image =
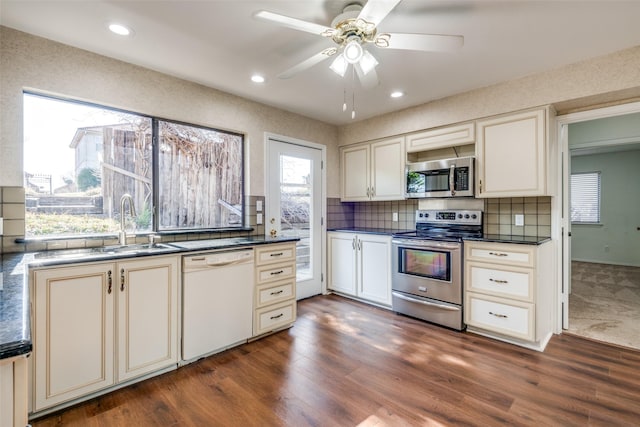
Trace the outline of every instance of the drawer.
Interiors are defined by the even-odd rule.
[[[291,299],[295,297],[295,279],[290,279],[288,280],[279,282],[274,284],[270,283],[266,285],[261,285],[256,288],[256,307],[262,307],[271,304],[277,303]]]
[[[466,294],[465,317],[467,325],[476,327],[501,334],[530,341],[535,341],[534,304],[513,301],[510,301],[479,294],[469,292]]]
[[[295,264],[289,263],[290,264],[272,265],[264,266],[256,268],[257,278],[257,284],[269,282],[291,278],[295,278]]]
[[[467,291],[478,292],[518,299],[524,301],[533,302],[534,292],[535,275],[533,269],[516,267],[485,264],[486,263],[466,262],[465,283]]]
[[[255,250],[256,254],[256,264],[260,265],[286,261],[293,261],[296,257],[296,244],[276,245],[268,244],[263,247],[257,246]]]
[[[479,242],[465,242],[465,261],[488,261],[492,263],[528,267],[534,267],[535,261],[535,247],[527,245],[491,243]]]
[[[256,310],[254,316],[254,336],[260,335],[288,325],[294,322],[296,317],[296,301],[295,300],[273,306],[261,308]]]

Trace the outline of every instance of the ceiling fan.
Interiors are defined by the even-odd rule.
[[[451,51],[461,48],[464,42],[463,36],[457,35],[394,33],[378,33],[377,26],[402,0],[369,0],[364,6],[359,2],[353,2],[346,5],[342,13],[333,20],[330,27],[263,10],[257,12],[253,15],[259,19],[275,23],[286,27],[319,35],[333,40],[337,46],[327,48],[299,63],[278,75],[279,78],[287,79],[337,54],[330,67],[337,74],[344,77],[349,65],[353,65],[354,69],[364,86],[371,86],[379,83],[374,69],[379,63],[367,49],[368,45],[383,49],[398,49],[422,51]]]

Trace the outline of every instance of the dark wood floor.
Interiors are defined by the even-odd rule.
[[[33,421],[33,427],[58,426],[401,426],[496,425],[603,426],[640,425],[640,352],[606,345],[567,335],[554,336],[543,354],[467,333],[455,332],[336,296],[319,296],[299,303],[298,320],[293,328],[200,361],[175,371],[109,394],[50,416]]]

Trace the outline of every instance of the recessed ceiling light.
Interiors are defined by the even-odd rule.
[[[263,76],[256,74],[251,76],[251,80],[256,83],[263,83],[265,82],[265,78]]]
[[[128,36],[132,34],[132,30],[124,25],[115,23],[112,23],[108,25],[109,30],[114,33],[118,35],[124,36]]]
[[[405,95],[404,94],[402,91],[395,91],[390,94],[390,97],[395,98],[399,98]]]

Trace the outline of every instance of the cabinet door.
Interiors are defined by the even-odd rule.
[[[35,393],[34,410],[38,411],[94,392],[114,384],[114,296],[117,284],[115,265],[108,263],[38,270],[33,273],[34,321],[34,365]]]
[[[478,139],[476,147],[478,182],[478,197],[510,197],[537,196],[546,194],[546,127],[545,122],[546,110],[537,110],[512,115],[477,121]]]
[[[358,296],[379,303],[389,305],[391,304],[391,238],[387,236],[365,235],[358,235]]]
[[[344,201],[364,201],[369,200],[370,190],[370,146],[366,144],[341,149],[341,199]]]
[[[372,196],[372,200],[395,200],[404,199],[404,172],[405,164],[404,137],[398,137],[376,142],[371,144],[371,178],[370,191]]]
[[[331,232],[327,233],[328,247],[328,267],[329,271],[328,278],[328,288],[345,294],[356,295],[356,261],[355,256],[356,234],[350,233],[339,233]]]
[[[122,262],[118,264],[118,304],[117,308],[118,322],[118,381],[122,381],[176,364],[178,360],[178,257],[156,257]]]

